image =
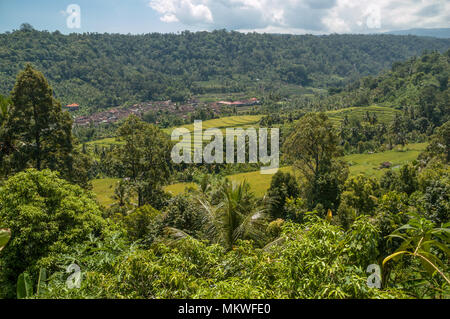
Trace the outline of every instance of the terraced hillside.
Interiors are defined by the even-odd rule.
[[[370,106],[366,107],[352,107],[331,111],[325,112],[333,123],[338,124],[343,121],[346,116],[362,121],[364,116],[368,112],[371,114],[375,113],[379,122],[382,123],[387,124],[392,121],[396,113],[400,113],[401,111],[390,107],[378,106]],[[261,115],[240,115],[234,116],[226,117],[204,121],[202,123],[203,130],[214,128],[220,128],[224,134],[226,128],[241,128],[245,129],[249,127],[257,127],[259,122],[263,116]],[[86,143],[89,145],[107,146],[121,143],[114,138],[107,138],[93,141]],[[193,133],[194,128],[194,124],[180,126],[186,128]],[[175,127],[162,130],[170,135]]]
[[[245,115],[241,116],[236,116],[226,117],[204,121],[202,122],[202,126],[203,130],[211,128],[220,128],[224,134],[226,128],[232,127],[235,128],[240,128],[257,127],[262,115]],[[97,140],[86,143],[87,145],[92,146],[96,145],[106,147],[112,145],[118,144],[122,143],[115,138],[106,138]],[[186,128],[193,133],[194,128],[194,124],[188,124],[190,125],[179,126],[185,128]],[[170,135],[175,128],[173,127],[162,130]]]
[[[225,129],[231,127],[242,128],[246,128],[252,126],[256,126],[259,122],[263,115],[244,115],[242,116],[237,116],[225,117],[204,121],[202,122],[202,126],[203,130],[214,128]],[[180,127],[186,128],[192,132],[194,129],[194,124],[185,125]],[[170,128],[163,130],[169,134],[170,134],[174,128]]]

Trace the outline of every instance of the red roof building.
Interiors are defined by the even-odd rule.
[[[248,100],[229,102],[231,101],[218,101],[217,103],[219,104],[231,106],[250,106],[259,104],[261,102],[256,98],[252,98]]]
[[[66,109],[70,111],[74,111],[79,110],[79,104],[73,103],[75,104],[70,104],[65,106]]]

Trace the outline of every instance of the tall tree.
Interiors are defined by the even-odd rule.
[[[3,175],[9,165],[5,163],[6,157],[8,155],[13,151],[13,147],[10,135],[7,129],[7,125],[6,125],[8,121],[12,103],[11,100],[0,95],[0,163],[3,165],[0,165],[0,175]]]
[[[9,133],[18,150],[14,153],[14,170],[18,171],[31,166],[39,170],[46,168],[68,173],[72,164],[70,154],[73,148],[72,136],[71,132],[72,122],[70,115],[62,111],[60,103],[53,98],[53,91],[42,73],[34,69],[31,65],[27,64],[24,70],[18,76],[11,95],[12,106],[8,122]]]
[[[286,157],[293,162],[294,168],[300,171],[306,182],[303,188],[303,192],[308,204],[311,209],[320,204],[325,208],[336,209],[339,203],[339,197],[341,189],[348,175],[348,167],[342,162],[335,159],[342,154],[338,145],[339,139],[333,128],[333,124],[324,113],[310,113],[301,118],[291,134],[286,140],[283,146]]]
[[[158,202],[162,194],[161,186],[166,182],[171,173],[170,156],[171,144],[168,136],[155,126],[146,123],[132,114],[118,130],[118,137],[125,143],[114,150],[114,159],[118,166],[118,170],[122,172],[123,176],[129,179],[137,193],[139,206],[150,204],[158,209],[161,205]]]

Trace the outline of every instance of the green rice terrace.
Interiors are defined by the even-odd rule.
[[[400,113],[400,111],[393,108],[381,106],[369,106],[365,107],[352,107],[325,112],[332,122],[336,124],[336,125],[343,121],[346,116],[362,121],[364,115],[368,112],[371,114],[376,114],[378,121],[382,123],[389,123],[394,118],[396,113]],[[224,117],[216,119],[207,120],[202,122],[202,129],[205,130],[212,128],[220,128],[223,134],[226,128],[241,128],[245,129],[249,127],[259,127],[259,122],[263,116],[261,115],[238,115],[236,116]],[[92,146],[94,145],[107,147],[111,145],[116,145],[122,143],[113,137],[87,142],[86,144]],[[185,128],[192,132],[194,129],[194,124],[180,126],[181,128]],[[163,131],[170,135],[175,127],[163,129]]]

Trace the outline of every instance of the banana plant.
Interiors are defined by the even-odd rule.
[[[27,272],[23,272],[25,273],[20,274],[18,278],[17,285],[17,299],[23,299],[29,297],[33,294],[33,289],[32,282],[30,276]]]
[[[26,272],[25,272],[18,276],[17,287],[17,299],[21,299],[28,298],[32,296],[34,292],[33,285],[30,275]],[[40,271],[36,291],[36,296],[39,297],[45,287],[45,282],[47,279],[47,273],[45,268],[41,268]]]
[[[443,262],[434,254],[432,253],[432,249],[436,250],[437,249],[441,250],[447,258],[450,254],[449,243],[450,245],[450,223],[446,223],[439,228],[435,228],[432,222],[424,218],[415,215],[409,222],[396,230],[390,235],[387,237],[394,238],[399,238],[403,240],[403,242],[399,248],[392,254],[388,256],[383,260],[382,265],[384,266],[389,260],[394,259],[402,255],[407,255],[420,259],[422,266],[431,274],[437,273],[444,278],[448,285],[450,284],[450,280],[440,268],[445,266]]]
[[[4,248],[10,239],[11,237],[11,233],[10,229],[0,229],[0,252]]]

